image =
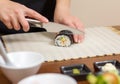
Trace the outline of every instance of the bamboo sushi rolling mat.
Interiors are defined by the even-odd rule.
[[[42,32],[36,33],[30,33],[20,34],[8,35],[2,36],[2,38],[5,44],[6,48],[8,52],[23,51],[29,51],[38,52],[42,54],[45,58],[46,61],[58,61],[72,59],[85,58],[89,57],[104,56],[116,54],[120,54],[120,31],[117,30],[117,29],[110,27],[95,27],[91,28],[86,28],[85,31],[85,38],[83,42],[84,43],[74,44],[69,47],[60,47],[54,46],[54,39],[56,35],[55,33]]]

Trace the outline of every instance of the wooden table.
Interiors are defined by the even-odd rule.
[[[120,55],[113,55],[111,56],[105,56],[97,57],[89,58],[79,59],[71,60],[56,62],[47,62],[43,63],[38,73],[60,73],[60,67],[64,65],[79,64],[83,64],[83,63],[87,65],[91,70],[93,73],[94,71],[93,63],[97,61],[112,60],[116,60],[120,61]],[[7,79],[0,70],[0,84],[13,84],[11,83],[9,82],[11,81],[7,80]],[[86,81],[78,81],[78,84],[88,84],[88,82]]]
[[[76,64],[85,64],[89,67],[87,68],[91,68],[90,69],[93,73],[94,71],[93,63],[97,61],[113,60],[117,60],[120,61],[120,54],[118,55],[104,56],[102,56],[90,58],[77,59],[64,61],[56,62],[47,62],[43,63],[38,73],[38,74],[41,73],[60,73],[60,67],[62,66]],[[0,69],[0,84],[13,84],[8,80],[7,79],[3,74],[1,71]],[[89,83],[85,80],[86,81],[78,81],[78,84],[87,84]],[[120,26],[113,26],[113,27],[118,29],[119,30],[120,30]]]

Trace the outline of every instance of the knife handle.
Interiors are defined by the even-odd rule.
[[[43,28],[43,23],[39,21],[34,19],[26,18],[26,19],[28,22],[31,28],[32,27],[39,27]]]

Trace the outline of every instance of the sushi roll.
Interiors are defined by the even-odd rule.
[[[71,46],[72,43],[73,45],[73,33],[71,31],[67,30],[63,30],[59,32],[59,33],[55,38],[55,45],[61,47],[67,47]]]

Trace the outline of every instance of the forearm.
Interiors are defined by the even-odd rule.
[[[70,0],[56,0],[56,9],[54,9],[60,11],[65,12],[70,12]]]
[[[3,1],[11,1],[9,0],[0,0],[0,2]]]

